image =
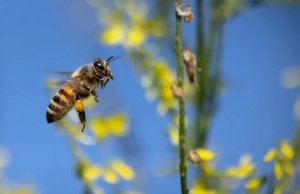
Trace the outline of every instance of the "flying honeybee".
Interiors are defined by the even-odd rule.
[[[66,81],[54,96],[50,102],[46,114],[48,124],[49,123],[57,121],[63,118],[70,110],[74,106],[78,113],[79,119],[82,124],[82,133],[85,127],[86,119],[82,99],[89,97],[91,93],[95,97],[95,101],[98,102],[98,96],[96,90],[99,85],[104,88],[108,81],[114,79],[110,69],[109,64],[112,60],[117,59],[112,56],[106,60],[98,59],[100,58],[95,59],[93,63],[81,66],[74,73],[70,73],[71,77],[70,80]]]

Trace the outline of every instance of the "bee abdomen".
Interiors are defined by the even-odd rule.
[[[48,124],[49,123],[54,122],[61,119],[65,114],[69,112],[69,111],[74,105],[76,98],[76,94],[71,83],[69,82],[63,85],[63,86],[54,96],[50,102],[49,106],[48,107],[46,115]]]

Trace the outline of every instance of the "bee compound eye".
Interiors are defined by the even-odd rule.
[[[95,68],[99,71],[105,70],[105,69],[104,65],[100,62],[95,62],[94,65]]]

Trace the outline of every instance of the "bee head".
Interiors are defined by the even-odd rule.
[[[98,74],[102,77],[107,77],[109,79],[113,79],[113,76],[110,69],[109,64],[109,63],[118,58],[119,57],[115,57],[115,58],[112,56],[107,59],[108,60],[103,60],[99,58],[96,58],[93,63],[93,65],[97,73]]]

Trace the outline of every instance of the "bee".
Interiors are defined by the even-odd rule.
[[[103,60],[97,57],[93,62],[93,63],[81,66],[77,70],[70,74],[70,80],[66,81],[62,86],[55,94],[51,100],[48,106],[46,116],[48,123],[52,123],[61,119],[68,113],[73,106],[78,113],[79,119],[82,125],[82,133],[85,127],[86,119],[84,108],[82,100],[92,95],[93,95],[96,102],[98,102],[98,96],[96,90],[99,85],[103,88],[105,87],[109,80],[113,80],[113,76],[110,69],[109,64],[112,60],[117,59],[112,56],[107,59],[108,60]]]

